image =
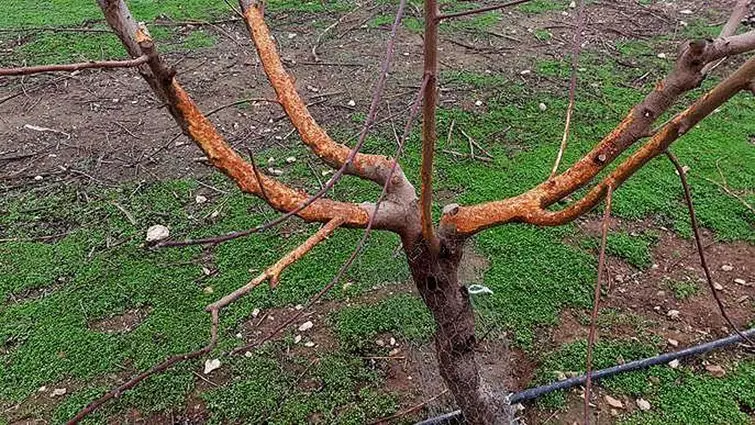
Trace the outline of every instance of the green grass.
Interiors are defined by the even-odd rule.
[[[646,232],[639,235],[634,235],[624,232],[615,232],[608,235],[606,243],[606,253],[623,259],[633,266],[640,269],[646,269],[652,265],[652,256],[651,249],[657,241],[657,236],[651,232]]]
[[[678,281],[674,280],[669,280],[667,284],[672,291],[674,296],[677,300],[682,301],[697,294],[700,289],[697,283],[693,281],[689,280]]]
[[[401,294],[384,300],[374,304],[346,307],[334,314],[333,321],[336,334],[342,347],[352,350],[362,350],[375,344],[375,338],[378,334],[387,333],[404,338],[410,341],[419,343],[428,341],[433,332],[434,326],[431,314],[418,297],[405,294]]]

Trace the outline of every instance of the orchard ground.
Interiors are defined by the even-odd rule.
[[[201,160],[202,153],[185,138],[133,69],[0,79],[0,407],[0,424],[61,423],[105,391],[167,357],[202,347],[210,335],[204,306],[243,284],[318,228],[293,220],[275,230],[209,248],[145,249],[145,230],[156,223],[168,226],[175,239],[213,235],[250,228],[276,215],[262,202],[245,195]],[[455,409],[438,376],[431,344],[432,319],[413,289],[396,236],[377,233],[346,279],[284,335],[245,356],[222,356],[234,347],[257,340],[291,316],[330,280],[362,235],[360,230],[341,230],[286,272],[278,289],[260,288],[222,313],[219,348],[210,355],[151,378],[91,416],[87,423],[213,424],[250,423],[368,423],[434,399],[391,423],[407,423]],[[528,189],[548,176],[560,142],[566,106],[575,11],[567,1],[534,0],[525,5],[442,24],[437,209],[450,202],[465,204],[503,198]],[[513,391],[583,372],[596,264],[600,210],[568,226],[545,229],[511,224],[479,234],[470,244],[463,273],[464,283],[485,285],[494,293],[473,296],[481,334],[487,335],[478,348],[486,379]],[[611,281],[599,319],[595,366],[600,368],[730,335],[702,278],[678,178],[671,164],[659,157],[616,192],[608,246]],[[717,35],[733,2],[587,1],[585,45],[580,58],[575,116],[566,165],[588,150],[670,69],[681,41]],[[285,63],[315,116],[336,140],[352,143],[364,119],[397,2],[311,1],[269,0],[267,16]],[[755,108],[751,94],[739,94],[671,148],[686,166],[716,284],[732,318],[741,329],[755,326],[755,215],[747,205],[755,205]],[[751,424],[755,407],[755,363],[750,353],[734,348],[683,361],[677,369],[663,366],[601,382],[596,391],[594,414],[602,424]],[[274,98],[245,29],[224,2],[212,0],[130,1],[136,19],[147,22],[159,48],[204,112],[247,98]],[[0,66],[124,58],[126,53],[105,26],[94,0],[64,0],[42,5],[22,0],[0,15]],[[331,171],[307,152],[277,104],[255,100],[224,108],[211,117],[239,152],[254,151],[261,168],[302,189],[316,191]],[[366,149],[391,155],[395,149],[394,129],[401,129],[420,83],[422,66],[421,3],[411,2],[400,32],[388,92]],[[581,422],[581,391],[552,394],[524,407],[527,424]],[[334,198],[355,201],[375,200],[378,188],[348,177],[333,190]],[[400,163],[415,182],[419,167],[419,135],[416,130]],[[739,63],[731,59],[685,99],[688,103]],[[470,155],[470,137],[486,149],[493,161]],[[443,10],[474,8],[484,3],[444,1]],[[220,368],[204,375],[204,360],[220,358]],[[623,409],[607,405],[605,394],[622,401]],[[647,412],[636,408],[640,397],[651,404]],[[308,320],[315,325],[302,333],[296,328]]]

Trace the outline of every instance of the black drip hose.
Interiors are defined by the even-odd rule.
[[[660,364],[664,364],[676,359],[701,354],[719,348],[734,344],[743,340],[742,336],[736,334],[731,336],[670,353],[663,354],[653,357],[634,361],[593,372],[590,378],[597,380],[618,374],[647,368]],[[586,374],[542,386],[528,389],[511,395],[509,403],[514,404],[534,399],[542,395],[558,390],[571,388],[586,383]],[[460,410],[427,419],[415,425],[462,425],[463,416]],[[742,332],[745,337],[755,337],[755,328]]]

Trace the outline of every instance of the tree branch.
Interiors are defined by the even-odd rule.
[[[345,167],[345,173],[371,180],[382,185],[386,182],[386,176],[391,165],[389,158],[379,155],[358,154],[358,149],[351,149],[344,145],[334,142],[321,126],[317,124],[299,95],[292,79],[285,70],[260,8],[254,5],[246,5],[243,0],[241,4],[246,24],[256,48],[265,72],[278,97],[280,103],[305,144],[319,157],[334,168]],[[372,122],[374,122],[375,106],[375,98],[379,101],[391,61],[397,25],[394,21],[391,38],[389,42],[387,58],[383,65],[371,110]],[[414,189],[400,171],[396,176],[393,190],[403,192],[408,196],[414,193]],[[368,120],[360,137],[362,144],[371,124]],[[403,11],[403,1],[397,14],[396,22],[400,22]]]
[[[755,343],[740,331],[727,314],[726,309],[718,294],[714,284],[711,272],[706,259],[692,198],[690,188],[686,178],[686,173],[676,157],[671,151],[666,150],[665,153],[675,168],[682,184],[685,202],[690,216],[690,223],[693,231],[696,247],[708,286],[722,316],[729,326],[745,341],[750,344],[751,347],[755,347]]]
[[[726,37],[734,35],[737,29],[738,28],[747,12],[751,0],[738,0],[728,20],[722,29],[719,37]],[[702,74],[706,75],[726,60],[725,57],[715,63],[709,63],[702,69]]]
[[[615,189],[646,162],[665,150],[668,145],[740,90],[748,88],[752,79],[753,67],[751,59],[734,74],[728,78],[661,129],[648,144],[622,164],[602,183],[597,186],[582,200],[560,212],[550,212],[545,209],[587,184],[636,141],[650,133],[650,127],[660,114],[666,111],[680,95],[698,86],[703,81],[701,71],[705,64],[723,57],[755,49],[755,30],[744,34],[708,41],[689,41],[677,60],[674,70],[640,103],[634,107],[623,121],[590,152],[565,172],[520,195],[504,200],[458,208],[443,216],[441,224],[445,232],[470,235],[498,224],[514,221],[545,225],[558,225],[570,221],[594,207],[604,197],[606,184],[610,182]]]
[[[317,245],[329,236],[344,223],[344,219],[340,217],[336,217],[327,223],[314,234],[302,243],[245,285],[239,288],[206,307],[206,311],[218,310],[222,309],[235,301],[269,279],[271,287],[276,287],[280,279],[280,275],[284,269],[300,259]]]
[[[574,36],[572,53],[571,70],[571,74],[569,86],[569,100],[567,108],[564,129],[562,139],[557,156],[551,171],[550,178],[556,177],[557,172],[567,145],[571,121],[575,105],[575,101],[577,78],[577,71],[581,46],[582,33],[584,28],[584,0],[577,0],[577,25]]]
[[[596,337],[596,330],[598,314],[600,310],[600,303],[602,283],[606,278],[607,271],[606,260],[606,247],[612,204],[612,187],[608,185],[606,197],[606,204],[601,227],[601,241],[597,274],[596,283],[594,291],[594,303],[591,318],[588,340],[586,363],[586,381],[584,397],[584,424],[589,425],[589,409],[592,380],[592,366],[593,348]]]
[[[100,69],[127,68],[137,67],[147,62],[147,56],[143,55],[135,59],[116,61],[93,61],[80,63],[56,65],[45,65],[26,67],[0,69],[0,76],[9,76],[26,75],[50,72],[72,72],[85,69],[91,69],[95,68]]]
[[[437,252],[439,248],[439,241],[434,232],[432,217],[432,183],[434,152],[437,139],[436,116],[437,92],[438,50],[438,6],[436,0],[425,0],[424,58],[424,74],[427,81],[424,90],[422,146],[420,206],[421,225],[423,238],[429,245],[431,252]]]

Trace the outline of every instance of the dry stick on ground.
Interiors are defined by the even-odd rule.
[[[448,19],[461,17],[498,10],[509,7],[521,4],[526,3],[531,0],[515,0],[502,4],[489,6],[476,9],[458,12],[455,13],[441,14],[435,17],[437,21]]]
[[[331,177],[321,189],[298,206],[273,220],[245,231],[234,232],[220,236],[194,240],[182,241],[163,241],[154,246],[159,247],[177,247],[201,244],[217,244],[262,231],[278,225],[297,214],[325,195],[342,177],[353,163],[366,140],[367,135],[374,125],[393,57],[396,34],[403,15],[406,0],[402,0],[399,6],[387,46],[385,59],[381,67],[381,73],[373,95],[372,102],[366,119],[358,138],[357,142],[341,166]],[[281,67],[277,67],[270,59],[263,59],[263,65],[271,81],[275,81],[276,77],[280,75],[281,71],[285,74]],[[256,41],[266,39],[264,31],[261,38],[255,37],[255,42],[260,50],[260,57],[265,58],[270,58],[272,52],[261,49],[271,48],[271,44],[265,45]],[[255,8],[251,7],[244,11],[247,17],[252,16]],[[251,33],[256,34],[252,29],[252,24],[249,24]],[[283,100],[278,102],[284,104]]]
[[[550,179],[556,175],[564,153],[567,147],[567,143],[569,136],[570,126],[575,106],[575,99],[577,79],[577,72],[581,47],[585,19],[584,0],[577,0],[577,23],[573,43],[571,67],[571,73],[569,87],[569,96],[564,128],[562,139],[557,156],[550,174]]]
[[[393,164],[389,172],[389,177],[375,205],[375,209],[366,228],[362,238],[351,255],[339,270],[335,277],[324,287],[317,294],[311,298],[303,308],[276,328],[269,334],[261,339],[251,344],[234,349],[231,353],[234,354],[260,346],[271,339],[284,330],[297,320],[338,283],[351,266],[356,258],[360,255],[366,244],[373,226],[375,217],[377,217],[379,209],[389,191],[389,187],[391,183],[393,174],[398,170],[398,160],[403,152],[404,145],[411,132],[412,124],[419,111],[419,106],[422,100],[429,78],[426,74],[405,126],[403,135],[399,141],[397,149],[393,158]]]
[[[366,2],[365,4],[358,7],[346,14],[324,29],[318,36],[316,40],[311,49],[312,56],[315,62],[320,62],[320,59],[317,53],[317,49],[318,49],[323,39],[326,34],[344,21],[349,17],[358,12],[365,6],[370,2]]]
[[[612,204],[612,187],[609,185],[607,189],[605,209],[602,221],[601,232],[601,241],[597,275],[594,293],[594,301],[588,338],[588,343],[586,357],[586,382],[584,396],[584,424],[589,425],[589,409],[592,380],[592,363],[593,349],[596,337],[597,320],[600,309],[600,300],[601,296],[602,282],[607,279],[606,252],[606,247]]]
[[[0,69],[0,76],[15,76],[36,74],[50,72],[73,72],[85,69],[104,69],[127,68],[137,67],[146,63],[148,59],[145,54],[135,59],[116,61],[94,61],[70,64],[52,65],[45,65],[25,67]]]
[[[254,97],[252,98],[248,98],[242,99],[226,104],[220,106],[209,111],[204,114],[206,118],[207,117],[211,116],[227,108],[247,103],[256,102],[279,103],[277,100],[265,98]]]
[[[679,177],[683,188],[685,202],[689,213],[691,226],[693,231],[696,247],[708,286],[722,316],[727,323],[741,338],[749,343],[751,348],[755,348],[755,343],[749,338],[742,333],[730,318],[714,284],[711,272],[707,262],[697,220],[690,189],[684,169],[679,162],[675,155],[668,150],[664,152],[674,166]]]

